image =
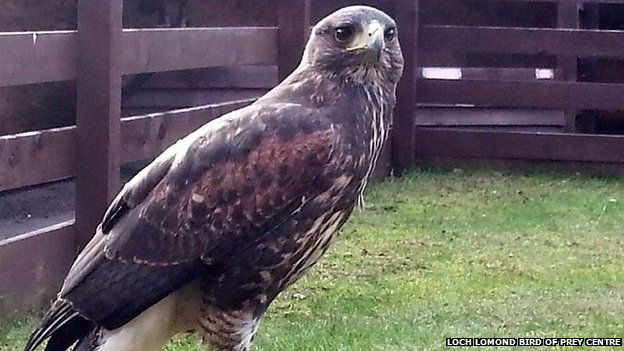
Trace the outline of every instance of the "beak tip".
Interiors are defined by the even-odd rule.
[[[385,46],[384,34],[384,30],[383,26],[376,21],[373,21],[369,26],[368,34],[369,40],[367,45],[368,49],[375,53],[376,58],[379,60]]]

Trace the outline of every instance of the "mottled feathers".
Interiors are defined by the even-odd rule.
[[[130,350],[139,346],[148,325],[164,339],[180,331],[195,330],[217,350],[243,351],[247,349],[262,317],[273,299],[317,262],[353,210],[362,194],[389,132],[396,86],[402,71],[403,60],[398,42],[392,34],[396,31],[394,21],[379,10],[358,6],[343,9],[323,20],[314,28],[300,67],[287,79],[255,103],[210,122],[166,150],[127,184],[111,204],[94,236],[73,264],[57,300],[29,341],[25,351],[31,351],[49,337],[47,350],[66,350],[77,342],[76,350]]]

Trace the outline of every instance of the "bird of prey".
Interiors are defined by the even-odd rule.
[[[313,28],[300,65],[290,76],[252,105],[230,113],[208,123],[169,148],[127,183],[108,209],[94,236],[74,263],[56,300],[28,341],[25,351],[33,351],[48,338],[46,350],[112,351],[159,350],[173,335],[183,332],[197,332],[212,350],[231,351],[247,350],[266,310],[279,293],[299,278],[318,260],[357,205],[388,135],[395,98],[395,90],[404,67],[395,22],[388,15],[371,7],[357,6],[341,9],[322,20]]]

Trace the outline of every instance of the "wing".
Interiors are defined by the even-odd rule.
[[[328,120],[314,111],[292,104],[270,106],[254,105],[208,124],[179,142],[129,182],[108,210],[97,234],[81,254],[70,271],[60,295],[85,317],[110,329],[121,326],[144,310],[191,280],[201,270],[258,240],[289,218],[309,199],[323,192],[331,186],[334,174],[341,167],[342,159],[335,154],[340,141],[339,134]]]

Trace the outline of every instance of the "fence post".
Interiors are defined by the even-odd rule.
[[[559,0],[557,4],[558,8],[558,28],[578,29],[580,26],[579,10],[580,10],[578,1],[574,0]],[[578,80],[578,65],[576,56],[557,56],[557,66],[563,70],[563,80],[573,82]],[[568,132],[576,132],[576,119],[577,111],[573,110],[565,110],[564,113],[566,122],[565,131]]]
[[[310,31],[310,17],[311,7],[310,0],[279,0],[278,7],[278,75],[280,81],[287,77],[298,65],[301,59]]]
[[[395,111],[391,138],[392,152],[392,164],[395,174],[400,174],[414,166],[416,156],[415,143],[415,127],[414,115],[416,108],[416,95],[417,81],[419,77],[419,70],[417,56],[417,47],[419,20],[419,0],[395,0],[395,18],[405,61],[404,73],[397,90],[397,105]]]
[[[580,27],[587,29],[600,29],[600,3],[583,3],[580,8],[581,14],[581,23]],[[596,130],[596,111],[583,111],[577,114],[576,118],[575,129],[576,133],[585,133],[594,134]],[[600,58],[596,57],[590,58],[586,57],[578,68],[578,74],[588,74],[592,75],[597,73],[596,71],[600,66]]]
[[[121,90],[121,73],[120,66],[123,0],[78,0],[78,42],[77,95],[77,150],[76,207],[76,243],[79,250],[91,238],[97,225],[111,200],[119,189]]]

